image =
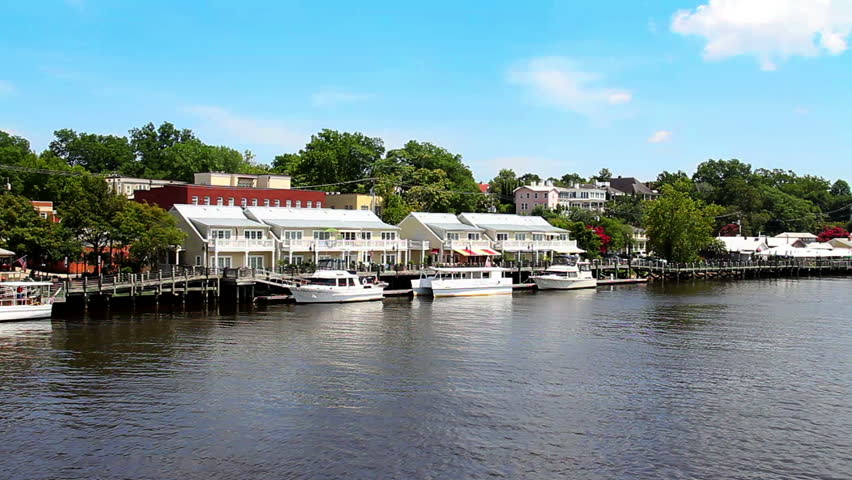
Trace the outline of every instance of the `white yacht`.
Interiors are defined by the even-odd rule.
[[[429,273],[411,281],[413,290],[415,295],[431,295],[436,298],[443,297],[512,294],[512,278],[503,276],[509,269],[494,267],[453,267],[451,268],[433,268]]]
[[[579,257],[575,255],[564,255],[555,257],[552,265],[539,275],[535,275],[530,277],[535,283],[538,289],[544,290],[553,289],[571,289],[594,288],[597,286],[597,279],[593,276],[588,262],[581,261]]]
[[[302,278],[301,282],[294,284],[290,289],[297,303],[336,303],[381,300],[384,296],[385,283],[360,278],[357,274],[344,270],[322,269]]]
[[[29,320],[51,317],[53,304],[58,293],[50,294],[52,283],[48,282],[32,282],[21,281],[17,282],[0,282],[0,322],[6,321]]]

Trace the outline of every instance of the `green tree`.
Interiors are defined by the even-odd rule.
[[[75,186],[73,193],[75,200],[60,204],[58,210],[64,226],[73,232],[75,236],[91,247],[94,258],[104,253],[108,247],[113,245],[116,239],[116,223],[120,221],[119,213],[124,209],[128,201],[125,197],[113,193],[103,178],[91,176],[81,177],[81,182]]]
[[[188,129],[177,129],[172,123],[164,122],[158,128],[151,122],[140,128],[134,128],[130,130],[130,143],[137,157],[137,161],[127,165],[122,173],[147,178],[166,179],[171,175],[171,167],[166,153],[168,149],[178,144],[198,141],[192,131]]]
[[[407,167],[412,167],[418,170],[442,171],[447,181],[446,186],[448,191],[455,192],[450,195],[448,211],[462,212],[467,211],[475,211],[479,201],[478,197],[480,193],[478,185],[469,167],[463,163],[462,156],[450,152],[443,148],[427,142],[419,142],[412,140],[405,144],[404,148],[393,150],[388,152],[385,164]]]
[[[81,250],[81,243],[61,224],[51,222],[38,216],[31,203],[27,198],[9,193],[0,193],[0,246],[13,251],[19,256],[28,255],[30,265],[37,265],[54,261],[61,260],[66,256],[76,258]]]
[[[55,139],[50,143],[49,148],[54,155],[62,159],[70,166],[79,166],[92,173],[111,172],[123,171],[135,161],[135,154],[127,138],[110,135],[101,135],[85,133],[78,133],[71,129],[62,129],[54,132]]]
[[[510,207],[511,211],[514,211],[514,190],[522,185],[521,184],[512,169],[501,169],[496,177],[489,182],[491,193],[496,195],[500,205],[498,208],[503,208],[504,205]]]
[[[522,185],[530,185],[541,182],[541,178],[539,175],[531,173],[526,173],[517,178],[521,186]]]
[[[671,261],[688,262],[697,260],[700,252],[712,242],[716,216],[723,210],[718,205],[706,205],[702,202],[691,198],[685,193],[670,185],[662,186],[662,196],[647,205],[645,215],[645,226],[649,240],[649,245],[655,253]]]
[[[611,171],[607,168],[602,168],[599,172],[594,178],[596,181],[603,182],[607,182],[611,180],[613,175]]]
[[[780,233],[785,231],[808,232],[815,230],[820,219],[819,208],[809,201],[781,191],[776,188],[764,188],[766,204],[770,219],[765,226],[770,233]]]
[[[128,201],[116,215],[114,225],[113,239],[118,246],[130,246],[131,263],[138,267],[156,264],[159,259],[167,253],[172,246],[181,244],[186,236],[177,226],[175,219],[164,210],[156,206]]]
[[[381,138],[368,137],[360,133],[339,132],[334,130],[325,129],[311,137],[310,141],[298,155],[298,161],[293,161],[297,156],[288,156],[287,169],[297,185],[316,185],[349,182],[369,177],[375,164],[381,159],[385,149]],[[344,192],[358,192],[365,193],[369,188],[370,182],[341,184],[332,188]],[[284,166],[279,162],[277,168]]]
[[[836,197],[839,196],[848,196],[852,195],[849,184],[845,180],[839,179],[831,186],[830,194]]]
[[[637,226],[641,225],[643,213],[644,203],[640,197],[632,195],[620,195],[612,198],[606,202],[605,212],[607,216],[617,218],[626,223],[632,225]]]
[[[586,179],[576,173],[569,173],[562,176],[557,184],[559,186],[566,187],[577,184],[586,183]]]

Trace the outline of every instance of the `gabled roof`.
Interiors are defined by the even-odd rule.
[[[456,215],[448,213],[413,212],[409,215],[418,221],[442,236],[444,232],[466,232],[482,232],[485,230],[461,222]]]
[[[812,239],[818,239],[817,235],[812,234],[807,232],[784,232],[775,236],[774,238],[791,238]]]
[[[609,182],[610,183],[610,187],[619,191],[630,194],[639,194],[654,195],[656,193],[643,183],[633,177],[621,177],[617,178],[611,178]]]
[[[764,237],[742,237],[738,236],[728,237],[723,236],[716,239],[725,244],[727,252],[754,253],[764,251],[770,248]]]
[[[372,210],[356,210],[313,208],[261,207],[249,207],[244,210],[249,217],[270,225],[283,227],[304,228],[368,229],[398,230],[398,227],[384,223]]]
[[[538,232],[567,233],[567,230],[561,229],[553,226],[543,218],[539,216],[528,216],[508,214],[468,213],[461,213],[458,218],[462,221],[484,229],[499,231],[528,232]]]
[[[826,242],[837,248],[845,248],[852,249],[852,240],[848,239],[840,238],[835,238]]]

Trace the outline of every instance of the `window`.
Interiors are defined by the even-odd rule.
[[[535,199],[538,199],[538,193],[535,193],[534,196]]]
[[[296,208],[301,208],[301,201],[299,200],[297,200],[295,204]]]
[[[306,208],[312,208],[312,201],[307,201],[306,204]]]
[[[210,239],[230,239],[232,232],[230,229],[212,229],[210,232]]]
[[[371,240],[372,236],[372,232],[366,231],[362,231],[361,233],[360,231],[360,236],[361,240]]]
[[[231,268],[232,262],[232,257],[228,256],[219,256],[218,259],[218,268]]]
[[[39,215],[42,219],[46,219],[48,218],[48,214],[45,212],[40,212]]]
[[[281,203],[280,205],[280,200],[278,199],[277,198],[274,202],[274,206],[276,207],[280,207]]]
[[[526,234],[524,233],[516,233],[515,236],[515,240],[518,241],[525,241],[526,239]]]
[[[200,255],[196,255],[195,257],[195,261],[194,265],[197,266],[201,266],[202,264],[202,258]]]
[[[247,205],[247,199],[245,198],[241,198],[240,201],[240,203],[242,207],[246,207]]]
[[[543,241],[544,239],[544,235],[542,234],[532,234],[532,240],[535,241]]]
[[[496,236],[497,241],[507,241],[508,239],[508,234],[506,233],[498,233]]]
[[[230,206],[234,206],[235,204],[235,199],[233,197],[229,197],[228,201],[228,205]]]
[[[254,178],[248,177],[241,177],[237,179],[237,186],[240,187],[254,187]]]
[[[383,254],[382,255],[382,263],[385,264],[396,264],[396,254],[393,254],[385,253]]]
[[[384,240],[395,240],[396,238],[396,232],[381,232],[381,239]]]
[[[286,240],[302,240],[303,236],[303,231],[284,231],[283,234],[283,238]]]
[[[568,239],[568,234],[561,234],[559,235],[558,236],[558,240],[563,241],[567,241]]]
[[[360,208],[360,210],[369,210],[369,206],[365,205],[362,205]]]
[[[446,235],[447,240],[459,240],[459,233],[455,232],[448,232]]]
[[[223,197],[217,197],[217,205],[220,206],[224,205],[224,201]]]
[[[355,232],[341,232],[341,238],[344,240],[348,240],[355,241],[357,237],[357,233]]]
[[[530,198],[530,194],[528,193],[526,193],[526,198],[528,199]]]
[[[331,232],[323,231],[316,231],[316,230],[312,232],[313,234],[313,239],[316,240],[329,240],[331,237]]]
[[[292,201],[288,199],[287,201],[286,199],[286,207],[288,208],[292,207]]]
[[[295,265],[300,265],[304,263],[304,259],[303,256],[299,255],[293,255],[292,258],[292,264]]]
[[[261,255],[249,255],[248,260],[248,264],[249,268],[256,269],[264,269],[264,257]]]
[[[468,240],[480,240],[480,234],[478,233],[468,233],[468,237],[467,235]]]
[[[198,205],[199,198],[197,197],[199,196],[192,196],[191,199],[191,203],[194,205]]]
[[[269,207],[270,205],[270,200],[268,199],[264,199],[263,203],[264,207]]]
[[[319,201],[317,201],[316,204],[316,208],[322,208],[321,202]]]
[[[209,196],[205,196],[204,199],[204,205],[210,205],[210,198]]]
[[[264,238],[264,234],[263,230],[244,230],[244,237],[245,239],[254,240],[260,240]]]
[[[251,198],[251,205],[254,206],[258,206],[258,200],[257,198],[253,198],[252,200]]]

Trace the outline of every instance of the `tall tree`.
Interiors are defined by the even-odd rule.
[[[275,168],[286,169],[293,178],[296,185],[319,185],[349,182],[369,177],[372,173],[374,165],[381,159],[385,151],[382,140],[378,138],[368,137],[360,133],[341,132],[325,129],[311,137],[310,141],[298,155],[281,156],[281,160],[276,159]],[[360,183],[349,183],[328,187],[343,192],[367,192],[372,182]]]
[[[852,195],[849,184],[845,180],[839,179],[833,183],[830,191],[831,195],[836,196],[848,196]]]
[[[601,182],[606,182],[610,181],[613,175],[611,171],[607,168],[602,168],[597,175],[596,174],[595,180]]]
[[[5,192],[0,194],[0,246],[13,251],[19,256],[28,255],[29,263],[36,266],[41,264],[62,259],[67,256],[75,259],[81,250],[81,243],[62,224],[49,221],[38,216],[29,200],[24,197]]]
[[[135,154],[127,138],[110,135],[101,135],[85,133],[78,133],[71,129],[62,129],[54,132],[55,139],[50,143],[49,148],[52,153],[66,162],[69,166],[80,166],[92,173],[117,172],[125,169],[135,161]]]
[[[463,163],[461,155],[452,153],[441,147],[427,142],[418,142],[413,140],[406,143],[403,148],[389,151],[386,159],[393,164],[431,171],[443,171],[448,182],[447,187],[451,192],[460,192],[451,195],[449,209],[456,212],[475,211],[478,203],[477,197],[470,194],[479,194],[479,188],[469,167]]]
[[[169,251],[170,247],[181,244],[186,236],[177,226],[174,218],[161,208],[155,206],[128,201],[116,215],[113,239],[120,246],[130,246],[130,261],[136,266],[153,265]]]
[[[692,199],[689,195],[670,185],[662,186],[662,196],[646,206],[645,224],[651,250],[670,261],[687,262],[697,260],[700,251],[709,245],[714,239],[713,234],[715,223],[715,216],[721,212],[721,207],[714,205],[705,205],[700,201]]]
[[[120,220],[119,214],[125,207],[128,201],[125,197],[113,193],[103,178],[91,176],[84,176],[79,184],[75,186],[74,201],[60,204],[58,210],[64,225],[86,244],[91,247],[93,256],[96,257],[104,253],[109,246],[116,240],[116,222]]]
[[[170,173],[170,166],[167,158],[166,151],[177,144],[198,141],[190,129],[177,129],[172,123],[164,122],[158,128],[151,122],[140,128],[134,128],[130,130],[131,145],[137,157],[137,161],[125,167],[124,173],[151,178],[168,178]]]

